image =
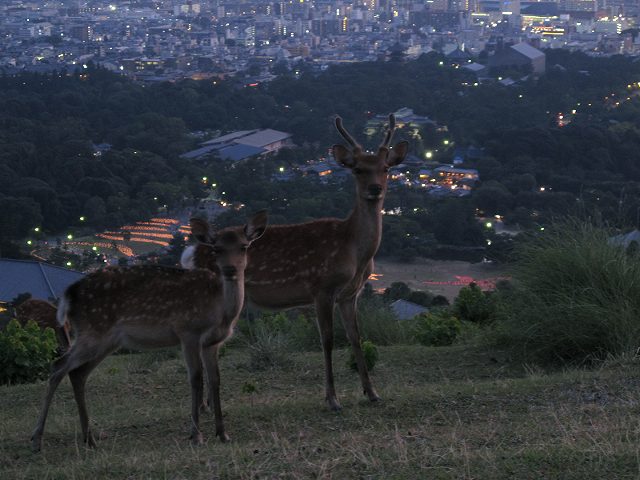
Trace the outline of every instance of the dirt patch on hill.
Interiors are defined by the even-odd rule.
[[[403,282],[409,285],[414,290],[428,290],[436,294],[445,295],[450,301],[455,298],[462,287],[472,282],[476,283],[484,289],[492,289],[496,281],[505,278],[510,278],[504,267],[488,263],[472,263],[461,261],[447,261],[424,259],[419,259],[410,263],[401,263],[382,260],[376,260],[374,269],[375,277],[370,280],[374,289],[383,289],[390,286],[394,282]]]

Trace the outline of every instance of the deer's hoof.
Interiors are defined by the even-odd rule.
[[[85,439],[85,443],[87,447],[94,449],[98,448],[97,447],[97,444],[92,434],[90,432]]]
[[[341,405],[340,404],[335,397],[331,397],[333,398],[327,398],[326,400],[329,407],[332,411],[341,411],[342,409]]]
[[[37,453],[41,451],[42,443],[41,437],[39,436],[35,436],[35,435],[31,437],[31,448],[34,453]]]
[[[364,391],[365,395],[367,396],[369,401],[373,403],[382,401],[382,398],[374,391],[368,391],[370,392]]]
[[[203,436],[201,432],[199,432],[191,435],[190,440],[191,438],[191,443],[194,445],[203,445],[204,441]]]
[[[224,431],[222,432],[217,432],[216,434],[222,443],[225,443],[230,442],[230,438]]]

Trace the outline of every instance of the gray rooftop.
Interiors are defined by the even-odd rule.
[[[241,160],[257,155],[263,154],[266,150],[262,148],[248,145],[237,144],[233,145],[227,146],[218,150],[218,154],[222,160],[226,160],[237,161]]]
[[[270,129],[265,129],[244,137],[239,138],[234,141],[235,143],[257,147],[264,147],[270,144],[290,138],[292,134]]]
[[[467,64],[462,67],[473,72],[477,72],[486,69],[486,66],[475,62],[469,64]]]
[[[209,145],[185,153],[181,155],[180,154],[180,158],[189,159],[196,159],[202,157],[218,150],[220,146],[216,145]]]
[[[35,298],[49,301],[58,299],[64,292],[68,286],[85,276],[80,272],[70,270],[41,262],[9,259],[0,259],[0,301],[9,302],[22,293],[29,293]]]
[[[239,138],[244,137],[257,132],[257,130],[245,130],[239,131],[234,132],[211,139],[200,144],[204,146],[211,145],[218,145],[230,142]]]
[[[390,308],[399,320],[407,320],[411,319],[420,314],[429,311],[429,308],[401,299],[391,303]]]
[[[543,52],[533,47],[526,42],[522,42],[515,45],[512,45],[511,48],[525,56],[531,59],[534,59],[540,57],[544,57],[545,55]]]

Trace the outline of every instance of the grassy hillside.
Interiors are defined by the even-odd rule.
[[[376,479],[399,478],[563,478],[637,478],[640,470],[639,362],[609,364],[596,371],[572,371],[547,375],[509,365],[502,355],[465,346],[433,349],[418,346],[381,348],[373,378],[385,402],[373,405],[364,402],[356,375],[346,367],[346,351],[338,351],[335,360],[338,391],[344,410],[333,414],[323,404],[323,370],[321,353],[296,354],[286,369],[250,373],[246,352],[233,348],[222,360],[222,391],[226,425],[233,442],[224,445],[213,439],[213,415],[205,415],[202,424],[208,444],[193,448],[188,441],[189,392],[183,360],[167,352],[119,355],[108,358],[88,381],[89,408],[100,449],[87,451],[80,442],[79,424],[69,382],[65,380],[56,395],[45,434],[42,454],[30,453],[29,438],[44,390],[44,383],[0,388],[0,479],[96,478],[359,478]],[[245,393],[247,383],[256,386],[255,394]]]

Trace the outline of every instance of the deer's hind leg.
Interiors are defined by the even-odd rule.
[[[54,363],[53,370],[49,378],[46,392],[36,427],[33,432],[31,439],[33,451],[38,451],[41,449],[42,439],[49,408],[56,390],[64,377],[70,372],[95,359],[96,355],[95,349],[93,345],[84,344],[77,340],[69,351]]]
[[[109,355],[112,351],[107,351],[101,355],[87,362],[75,369],[69,372],[70,379],[74,391],[74,395],[78,409],[83,435],[83,440],[88,446],[93,448],[97,446],[89,427],[89,418],[86,404],[85,391],[86,382],[89,375],[97,365],[103,361],[105,357]]]

